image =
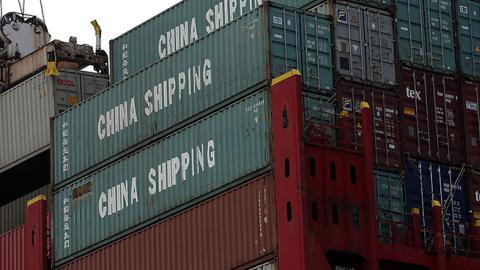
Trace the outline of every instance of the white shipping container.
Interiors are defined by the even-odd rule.
[[[46,76],[42,71],[0,95],[0,173],[48,149],[50,142],[50,118],[94,94],[108,86],[108,77],[94,73],[77,71],[61,71],[59,76]]]

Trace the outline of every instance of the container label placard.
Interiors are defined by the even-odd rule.
[[[167,130],[185,121],[191,122],[193,117],[200,118],[215,106],[232,99],[248,89],[252,90],[267,79],[265,52],[265,38],[263,28],[263,13],[250,13],[234,24],[229,25],[230,31],[218,31],[203,40],[202,44],[197,43],[156,64],[128,79],[114,85],[100,94],[60,115],[54,119],[53,145],[54,183],[58,184],[122,152],[153,136],[168,134]],[[62,138],[63,124],[68,127],[68,171],[63,170]],[[217,40],[236,39],[228,50],[237,52],[226,57],[225,53],[214,45]],[[131,53],[127,55],[129,67]]]
[[[199,197],[204,196],[228,184],[269,166],[271,160],[269,144],[270,136],[270,111],[265,90],[248,97],[185,128],[107,167],[81,179],[57,191],[54,195],[54,211],[63,215],[54,215],[55,238],[55,257],[57,262],[90,246],[110,239],[114,236],[161,215],[173,209],[186,204]]]

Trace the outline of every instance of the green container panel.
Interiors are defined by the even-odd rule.
[[[441,72],[452,73],[456,72],[456,61],[454,27],[454,19],[451,0],[396,0],[396,11],[398,42],[398,48],[400,60],[405,64],[428,69]]]
[[[376,193],[377,211],[379,223],[379,236],[381,241],[389,242],[391,238],[392,231],[405,229],[405,214],[406,210],[405,197],[405,186],[403,178],[398,174],[384,171],[374,170]]]
[[[225,6],[226,1],[212,0],[185,0],[155,16],[116,38],[110,41],[111,80],[112,84],[116,83],[140,71],[148,66],[185,47],[202,39],[227,25],[231,22],[253,11],[264,4],[265,0],[246,1],[244,5],[237,1],[228,1],[229,5]],[[294,7],[302,7],[312,0],[275,0],[274,2]],[[167,50],[167,42],[171,36],[172,40],[169,52]],[[165,48],[165,54],[159,54]]]
[[[155,137],[163,136],[178,128],[180,124],[185,124],[214,111],[227,102],[233,101],[246,91],[251,90],[270,79],[267,53],[268,49],[266,26],[269,20],[282,22],[272,23],[272,29],[271,58],[274,69],[273,75],[277,76],[293,68],[302,70],[303,78],[307,88],[331,94],[333,90],[332,46],[331,41],[330,24],[325,16],[308,12],[302,12],[289,8],[269,7],[270,16],[265,16],[265,7],[248,14],[231,23],[225,28],[212,34],[169,57],[152,65],[133,76],[114,85],[109,89],[61,115],[54,120],[53,154],[54,182],[57,186],[68,179],[78,178],[88,170],[92,170],[102,166],[111,158],[130,151],[140,143]],[[147,116],[146,110],[150,112],[149,104],[144,101],[148,89],[152,92],[165,88],[163,84],[173,77],[178,87],[181,73],[185,74],[186,85],[181,94],[177,88],[171,104]],[[130,109],[133,97],[137,119],[130,117],[132,123],[121,125],[122,121],[114,119],[118,124],[118,130],[113,131],[111,136],[99,137],[99,123],[104,133],[108,116],[121,114],[120,110]],[[208,66],[211,71],[211,81],[207,84],[200,78],[202,90],[190,93],[193,69],[200,70],[203,76],[206,58],[210,61]],[[147,98],[151,102],[155,99],[150,94]],[[291,23],[283,18],[294,18]],[[62,137],[64,132],[68,133],[67,138]]]
[[[115,85],[98,95],[58,116],[53,123],[53,151],[54,184],[58,184],[99,163],[128,150],[133,146],[160,133],[167,134],[169,129],[186,120],[191,122],[213,111],[214,107],[228,101],[233,97],[266,80],[265,37],[263,27],[263,13],[255,12],[245,16],[229,25],[228,31],[218,31],[204,39],[201,43],[197,43],[171,57],[148,68],[134,76]],[[226,47],[222,41],[228,41],[232,43]]]
[[[476,80],[480,80],[480,2],[469,0],[457,0],[457,6],[458,34],[459,43],[460,63],[462,71],[469,78]]]
[[[292,69],[300,69],[302,72],[302,83],[307,87],[314,89],[321,89],[331,93],[333,89],[332,39],[331,32],[331,23],[325,16],[308,12],[299,12],[298,10],[276,7],[271,7],[269,11],[270,39],[270,53],[272,77],[278,76]]]
[[[158,219],[191,205],[227,188],[240,183],[245,176],[260,172],[271,164],[270,147],[270,110],[266,90],[254,94],[171,135],[107,167],[81,179],[57,191],[54,195],[54,222],[55,260],[57,266],[70,256],[79,256],[83,251],[87,252],[95,245],[102,245],[111,242],[113,238],[127,234],[132,230],[142,227]]]

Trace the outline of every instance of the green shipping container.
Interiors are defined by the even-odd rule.
[[[377,214],[379,223],[379,240],[383,242],[392,242],[392,234],[405,230],[406,226],[405,221],[406,204],[405,203],[405,186],[404,179],[399,174],[376,170],[374,171],[376,191]]]
[[[453,24],[454,20],[451,0],[396,0],[396,11],[398,48],[400,60],[407,65],[428,69],[435,71],[447,73],[454,73],[456,70],[456,59],[454,28]]]
[[[142,70],[148,66],[171,55],[217,31],[226,27],[232,22],[264,5],[264,0],[251,0],[247,1],[233,0],[185,0],[166,10],[116,38],[110,41],[111,84],[116,83]],[[294,7],[300,7],[312,1],[310,0],[277,0],[271,1]],[[230,42],[223,45],[228,49]]]
[[[330,22],[322,15],[311,13],[301,13],[290,9],[269,7],[270,14],[265,14],[267,7],[262,7],[232,22],[226,27],[207,36],[201,40],[152,65],[133,76],[128,78],[55,118],[53,122],[53,181],[57,188],[59,183],[66,184],[68,179],[72,181],[139,147],[153,140],[170,133],[228,104],[268,83],[269,79],[277,76],[291,69],[304,67],[303,78],[307,88],[319,88],[330,89],[333,82],[331,59],[331,43]],[[271,30],[267,31],[267,25],[271,25]],[[306,57],[302,56],[301,52],[306,52]],[[273,70],[269,65],[271,61]]]
[[[81,179],[57,191],[54,195],[54,225],[55,257],[56,265],[60,264],[71,255],[76,256],[97,246],[127,234],[133,230],[147,225],[170,214],[169,211],[179,211],[199,201],[240,183],[242,179],[250,175],[265,173],[271,161],[270,150],[270,113],[267,91],[263,90],[205,118],[107,167]]]
[[[462,71],[469,78],[476,80],[480,80],[480,2],[469,0],[457,0],[457,10],[459,49],[460,59],[460,63]]]

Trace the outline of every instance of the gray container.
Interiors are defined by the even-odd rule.
[[[387,12],[377,9],[357,4],[340,1],[333,3],[333,1],[327,1],[311,9],[311,11],[320,13],[332,16],[334,20],[334,38],[336,49],[336,61],[337,73],[342,77],[351,80],[386,87],[390,87],[396,84],[395,48],[394,43],[393,18]]]
[[[43,71],[0,95],[0,173],[48,149],[50,141],[50,118],[57,114],[66,110],[74,105],[108,86],[108,78],[94,73],[74,71],[61,71],[59,77],[46,77]]]
[[[27,205],[28,201],[40,195],[45,195],[47,199],[47,212],[51,209],[52,200],[51,199],[51,185],[46,185],[21,197],[11,202],[0,207],[0,235],[8,231],[25,224],[25,217]]]

